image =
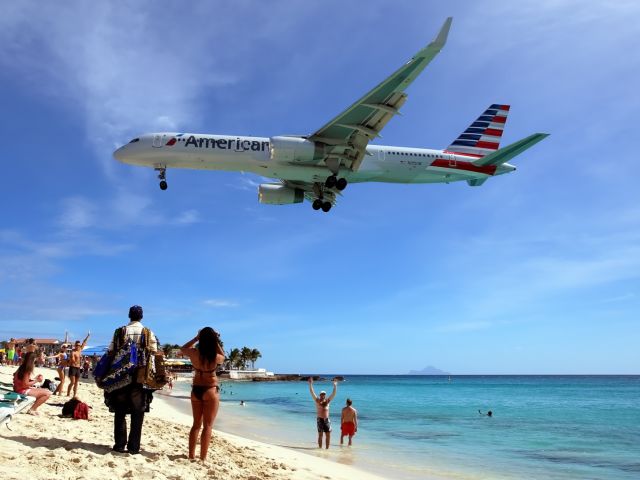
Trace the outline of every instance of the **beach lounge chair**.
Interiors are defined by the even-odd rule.
[[[0,426],[5,425],[10,429],[9,424],[13,417],[14,416],[30,408],[35,401],[35,397],[32,397],[16,393],[5,387],[0,387]]]

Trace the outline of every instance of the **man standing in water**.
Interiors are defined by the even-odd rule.
[[[357,431],[357,410],[352,407],[352,401],[349,397],[346,400],[346,407],[342,408],[341,421],[341,435],[340,442],[341,446],[343,443],[344,435],[349,437],[348,445],[351,446],[352,444],[352,438]]]
[[[83,342],[81,343],[77,340],[71,353],[68,360],[68,376],[70,381],[67,392],[67,396],[71,396],[71,391],[73,391],[74,398],[77,394],[78,382],[80,377],[81,357],[81,352],[85,347],[90,335],[90,332],[88,332]]]
[[[317,413],[318,446],[318,447],[322,449],[322,438],[324,433],[326,437],[325,443],[326,445],[326,449],[328,449],[330,445],[330,440],[331,428],[329,416],[329,405],[337,393],[337,381],[333,379],[333,390],[331,395],[327,399],[325,390],[320,392],[319,396],[316,396],[313,387],[313,378],[309,376],[309,387],[310,393],[316,405]]]

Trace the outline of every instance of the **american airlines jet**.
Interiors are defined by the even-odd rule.
[[[328,212],[349,183],[370,182],[415,183],[447,183],[464,180],[471,186],[481,186],[488,178],[514,171],[515,167],[506,162],[545,138],[548,134],[536,133],[503,148],[499,147],[510,105],[492,104],[445,149],[431,149],[370,145],[390,119],[398,114],[407,97],[405,90],[441,50],[446,42],[452,19],[448,17],[435,39],[390,76],[321,128],[308,136],[293,136],[257,137],[166,132],[146,134],[135,138],[114,152],[115,159],[128,164],[151,167],[159,172],[160,189],[167,190],[166,172],[170,167],[206,170],[246,171],[278,180],[260,185],[258,191],[260,203],[277,205],[299,203],[306,199],[311,202],[313,209]]]

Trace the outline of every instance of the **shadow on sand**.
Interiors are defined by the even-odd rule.
[[[5,437],[5,440],[15,441],[29,447],[34,448],[43,447],[52,450],[63,448],[68,451],[77,450],[84,450],[92,452],[99,455],[113,454],[117,456],[129,454],[123,453],[113,452],[111,446],[107,445],[91,443],[78,440],[71,441],[52,437],[48,438],[34,438],[23,436],[15,436],[11,437]],[[142,451],[139,454],[145,457],[153,457],[158,454]]]

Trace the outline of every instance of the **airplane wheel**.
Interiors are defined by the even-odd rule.
[[[312,202],[312,208],[315,210],[319,210],[321,207],[322,209],[323,202],[319,199],[317,199]]]
[[[332,204],[329,202],[326,202],[322,203],[322,208],[323,212],[329,212],[332,207]]]
[[[347,186],[348,183],[346,179],[344,178],[339,178],[336,183],[336,188],[340,191],[344,190]]]
[[[325,187],[329,188],[333,188],[336,186],[337,180],[336,176],[334,175],[332,175],[328,177],[325,182]]]
[[[166,181],[162,180],[159,185],[161,190],[166,190],[168,187],[168,185]]]

